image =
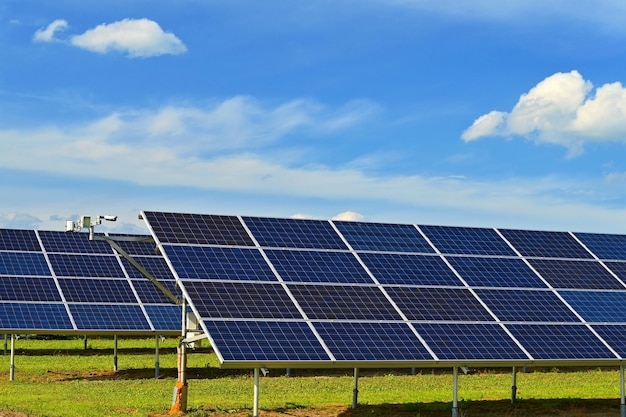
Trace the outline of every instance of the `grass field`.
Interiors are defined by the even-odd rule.
[[[9,382],[9,355],[0,355],[0,416],[165,416],[169,410],[176,376],[176,339],[168,339],[160,344],[161,379],[154,379],[154,339],[119,339],[118,371],[113,371],[113,341],[109,339],[90,339],[85,351],[82,339],[64,340],[33,340],[19,339],[16,344],[16,381]],[[270,375],[261,379],[260,415],[269,417],[282,416],[382,416],[441,417],[451,415],[452,376],[449,370],[418,370],[418,375],[411,375],[410,370],[362,370],[359,382],[359,408],[350,409],[353,385],[352,370],[343,370],[293,370],[293,376],[286,377],[284,370],[271,370]],[[553,369],[531,370],[517,375],[518,403],[510,405],[511,381],[510,370],[474,370],[468,375],[460,375],[459,392],[461,416],[513,417],[530,416],[619,416],[619,371],[610,369],[560,370]],[[251,415],[253,388],[252,370],[219,370],[215,356],[209,348],[202,348],[188,355],[189,416],[240,417]]]

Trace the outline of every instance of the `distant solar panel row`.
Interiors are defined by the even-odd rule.
[[[64,232],[0,229],[0,332],[69,333],[120,333],[124,332],[145,333],[176,334],[180,332],[180,307],[175,305],[123,258],[117,255],[107,243],[100,241],[90,241],[86,233],[68,234]],[[139,241],[124,241],[118,243],[169,289],[182,295],[164,258],[155,252],[155,244]]]
[[[251,364],[303,366],[345,363],[376,366],[383,362],[439,363],[446,361],[522,362],[527,361],[619,361],[626,358],[626,344],[621,337],[626,333],[626,314],[621,307],[626,299],[626,236],[458,227],[183,214],[144,212],[143,216],[225,367]]]

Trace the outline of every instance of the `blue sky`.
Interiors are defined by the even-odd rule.
[[[64,220],[86,215],[115,214],[120,219],[107,230],[147,232],[136,216],[142,210],[291,217],[342,218],[388,222],[626,233],[626,45],[626,4],[622,1],[506,1],[468,0],[216,1],[207,0],[149,1],[4,0],[0,6],[0,227],[63,230]]]

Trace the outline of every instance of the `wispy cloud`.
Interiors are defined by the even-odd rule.
[[[468,142],[484,137],[491,136],[511,137],[521,136],[539,143],[550,143],[566,147],[571,157],[581,154],[585,143],[609,141],[626,142],[626,90],[620,82],[606,84],[597,88],[594,93],[592,83],[584,79],[578,71],[572,71],[568,73],[557,73],[546,78],[520,97],[518,102],[510,112],[498,111],[494,110],[476,119],[473,123],[462,135],[462,139]]]
[[[66,40],[69,44],[79,48],[98,53],[118,52],[125,53],[130,58],[144,58],[170,54],[177,55],[187,52],[187,48],[181,40],[172,33],[164,31],[157,22],[145,19],[126,19],[111,23],[103,23],[78,35],[72,35]],[[59,18],[46,27],[37,30],[33,36],[33,40],[37,42],[44,42],[65,41],[55,36],[59,32],[68,28],[68,22]]]

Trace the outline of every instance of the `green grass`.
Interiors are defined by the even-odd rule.
[[[176,372],[175,338],[162,341],[160,362],[164,378],[154,379],[154,339],[119,340],[119,372],[113,372],[113,342],[110,338],[88,340],[89,350],[83,350],[83,340],[19,340],[16,344],[16,381],[9,382],[9,355],[0,355],[0,410],[21,412],[37,416],[146,416],[152,413],[165,413],[170,407]],[[334,372],[294,370],[294,377],[284,377],[284,370],[271,370],[270,375],[261,379],[260,408],[266,410],[343,404],[351,405],[353,381],[350,370]],[[410,376],[409,370],[362,370],[363,375],[359,380],[359,402],[364,405],[399,404],[418,410],[431,405],[449,410],[452,393],[452,375],[441,371]],[[226,371],[217,369],[217,360],[208,348],[189,355],[188,363],[189,391],[188,405],[190,410],[212,409],[221,410],[239,410],[252,408],[253,386],[251,371]],[[620,381],[618,370],[597,370],[576,372],[538,372],[518,373],[518,399],[613,399],[619,407]],[[490,371],[461,375],[459,382],[459,398],[464,402],[509,400],[511,391],[511,373]],[[559,407],[548,401],[544,401],[545,407]]]

